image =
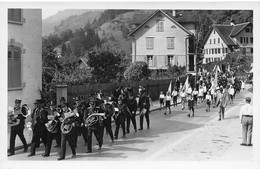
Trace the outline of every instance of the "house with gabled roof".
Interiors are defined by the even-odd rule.
[[[221,60],[223,60],[228,53],[236,51],[240,51],[243,53],[252,54],[253,52],[253,27],[252,23],[248,22],[244,23],[242,23],[234,25],[235,24],[225,25],[215,24],[211,26],[211,28],[207,34],[204,40],[204,58],[203,62],[204,64]]]
[[[142,20],[143,19],[138,18],[139,23],[135,21],[135,28],[129,35],[132,40],[132,62],[139,61],[143,61],[147,63],[150,69],[167,69],[171,65],[185,66],[189,68],[188,70],[193,71],[195,70],[194,65],[195,67],[194,33],[195,34],[197,28],[195,23],[188,24],[189,30],[177,21],[176,13],[174,10],[170,13],[169,11],[160,10],[156,10],[146,18]]]

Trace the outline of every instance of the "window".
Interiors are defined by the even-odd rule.
[[[250,52],[253,53],[253,48],[250,48]]]
[[[172,55],[168,55],[168,65],[174,65],[174,56]]]
[[[154,38],[152,37],[147,37],[146,40],[146,48],[149,49],[154,49]]]
[[[214,45],[215,43],[215,38],[214,40]]]
[[[21,49],[18,47],[9,47],[8,50],[8,88],[14,88],[21,87]]]
[[[212,54],[214,54],[214,49],[212,49]]]
[[[250,37],[250,43],[254,44],[253,43],[253,37]]]
[[[246,39],[246,43],[248,44],[248,37],[244,38]]]
[[[154,64],[153,55],[147,55],[147,62],[148,66],[154,66]]]
[[[164,30],[164,22],[162,21],[158,21],[157,24],[157,32],[163,32]]]
[[[212,43],[210,38],[210,45]]]
[[[206,53],[207,55],[208,53],[208,49],[205,49]]]
[[[225,53],[228,53],[228,48],[225,48],[226,52],[225,50]]]
[[[215,29],[213,33],[215,34]]]
[[[218,54],[220,54],[220,48],[218,48]]]
[[[252,27],[247,27],[245,30],[246,33],[252,33]]]
[[[222,53],[225,53],[224,48],[222,48]]]
[[[218,38],[218,43],[220,43],[220,38]]]
[[[215,54],[219,53],[218,52],[216,47],[215,50]]]
[[[167,48],[170,49],[174,49],[174,37],[168,37],[167,40]]]
[[[22,10],[20,9],[8,9],[8,21],[21,22],[22,22]]]
[[[209,49],[209,54],[211,54],[211,49]]]
[[[243,43],[243,37],[240,37],[240,43]]]

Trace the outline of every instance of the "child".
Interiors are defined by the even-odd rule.
[[[182,110],[186,109],[185,108],[186,96],[186,94],[184,90],[183,90],[181,90],[180,94],[182,106]]]
[[[194,105],[198,106],[197,105],[198,91],[198,90],[199,89],[195,88],[194,89],[192,93],[194,101]]]
[[[173,105],[174,107],[177,106],[177,97],[178,95],[177,88],[175,87],[172,93],[173,101]]]
[[[168,107],[170,115],[171,113],[170,103],[171,99],[171,93],[168,91],[165,97],[166,103],[166,107],[164,115],[165,114],[166,116],[167,109]]]
[[[160,111],[163,107],[164,109],[164,104],[165,94],[164,96],[163,91],[161,91],[159,96],[160,106]]]
[[[188,94],[188,102],[189,114],[186,116],[190,117],[191,115],[192,112],[192,117],[194,117],[194,100],[191,94]]]
[[[210,107],[212,99],[209,91],[208,90],[206,97],[206,112],[210,111]]]

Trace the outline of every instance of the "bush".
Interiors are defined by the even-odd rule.
[[[148,80],[151,72],[150,71],[148,68],[148,67],[147,63],[143,62],[135,62],[131,64],[124,73],[124,76],[126,80],[131,81],[135,81]]]

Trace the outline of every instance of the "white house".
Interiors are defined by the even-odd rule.
[[[194,35],[196,31],[196,26],[192,23],[185,23],[188,29],[176,21],[176,12],[174,11],[171,13],[161,10],[157,10],[154,12],[140,24],[135,26],[135,28],[129,35],[132,39],[132,62],[139,61],[143,61],[149,64],[149,69],[167,69],[169,65],[175,65],[193,67],[194,70],[195,61],[194,52],[195,51],[187,50],[194,45]]]
[[[36,99],[40,99],[40,95],[39,91],[42,87],[42,14],[41,9],[8,9],[8,106],[14,106],[14,102],[16,98],[20,99],[22,100],[22,104],[25,103],[32,107]]]
[[[252,54],[253,52],[253,27],[251,23],[249,22],[245,22],[247,23],[243,23],[234,25],[233,24],[229,25],[219,25],[217,24],[213,25],[207,34],[204,41],[204,57],[203,61],[204,65],[206,63],[218,61],[224,59],[227,53],[235,51],[240,50],[244,53],[248,53]]]

